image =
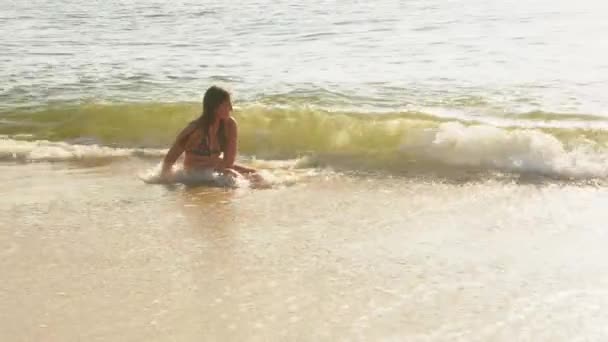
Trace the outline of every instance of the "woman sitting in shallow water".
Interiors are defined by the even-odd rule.
[[[255,170],[247,167],[235,164],[237,152],[237,122],[230,114],[232,110],[232,105],[229,92],[216,86],[212,86],[206,91],[203,101],[203,113],[198,119],[188,124],[177,137],[164,159],[161,176],[163,180],[168,181],[172,179],[172,167],[182,153],[185,153],[184,168],[185,172],[212,170],[231,177],[237,177],[241,175],[258,177]]]

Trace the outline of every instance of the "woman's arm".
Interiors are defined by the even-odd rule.
[[[186,142],[188,137],[196,128],[195,124],[191,123],[185,128],[180,133],[177,137],[175,141],[167,153],[163,161],[161,176],[165,177],[169,175],[174,164],[184,151]]]
[[[168,176],[174,164],[180,156],[184,151],[184,146],[179,142],[181,141],[176,141],[169,150],[166,155],[163,161],[162,170],[161,174],[164,176]]]
[[[226,137],[227,141],[225,151],[224,149],[222,160],[220,164],[220,169],[225,169],[233,167],[236,159],[237,151],[238,130],[237,123],[235,119],[231,117],[226,119],[225,126]]]
[[[238,128],[237,123],[235,119],[231,117],[226,122],[226,130],[227,140],[226,149],[223,156],[222,161],[220,165],[220,170],[225,171],[235,171],[239,174],[246,175],[254,174],[257,172],[255,169],[241,165],[235,163],[237,155],[238,137]]]

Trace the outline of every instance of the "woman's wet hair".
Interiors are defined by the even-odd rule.
[[[210,125],[215,121],[217,114],[217,110],[225,101],[230,100],[230,93],[226,90],[217,86],[210,86],[205,93],[203,99],[203,110],[201,115],[197,121],[203,129],[204,134],[208,134]],[[218,134],[218,136],[221,148],[223,150],[226,142],[226,138],[223,123],[220,123]]]
[[[218,107],[225,101],[230,99],[230,93],[224,89],[217,86],[212,86],[208,88],[204,95],[203,102],[203,109],[201,117],[199,118],[200,122],[205,130],[206,131],[211,123],[213,123],[216,118],[217,112]]]

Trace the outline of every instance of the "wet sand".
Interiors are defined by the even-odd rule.
[[[523,184],[492,180],[458,184],[425,182],[393,177],[359,177],[323,175],[290,186],[264,190],[172,187],[145,184],[135,176],[147,162],[128,161],[88,166],[62,163],[0,164],[0,179],[3,185],[0,212],[0,341],[333,341],[337,340],[442,341],[598,341],[608,338],[608,264],[606,260],[608,191],[601,187],[549,183]]]

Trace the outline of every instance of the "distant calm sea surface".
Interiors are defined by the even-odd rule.
[[[327,106],[362,106],[382,109],[425,106],[466,109],[480,116],[486,115],[487,107],[512,112],[537,110],[560,112],[608,115],[608,21],[604,19],[608,6],[604,0],[538,0],[527,2],[512,0],[490,1],[473,0],[377,1],[269,1],[221,2],[199,1],[56,1],[36,0],[24,2],[2,0],[0,4],[0,80],[0,102],[3,106],[43,104],[52,101],[157,101],[198,100],[208,84],[220,82],[229,85],[241,100],[254,101],[272,95],[299,97],[307,95],[306,103]]]

